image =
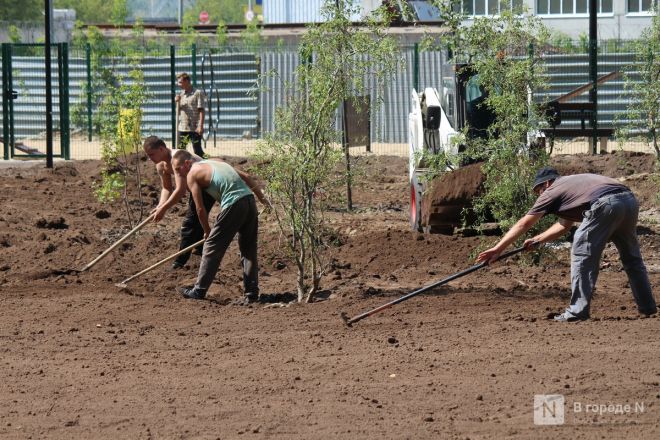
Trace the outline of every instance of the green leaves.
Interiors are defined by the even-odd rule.
[[[329,234],[323,215],[338,198],[339,190],[349,177],[339,172],[341,137],[335,124],[340,103],[345,99],[352,99],[369,91],[372,84],[381,87],[388,74],[396,67],[397,51],[394,41],[382,35],[382,23],[373,20],[368,23],[368,31],[353,27],[349,19],[351,15],[350,7],[342,0],[339,9],[329,3],[324,11],[329,21],[308,27],[299,49],[301,63],[296,70],[294,81],[287,85],[287,102],[275,112],[275,129],[259,142],[255,156],[259,164],[257,173],[268,181],[268,192],[274,206],[273,213],[291,258],[295,261],[298,271],[297,287],[299,300],[311,300],[318,289],[320,281],[326,270],[324,255],[327,245],[325,237],[337,234]]]
[[[635,56],[635,64],[627,67],[624,73],[625,88],[634,98],[631,102],[624,117],[626,121],[617,131],[616,135],[622,142],[634,138],[653,144],[658,160],[660,158],[660,18],[656,13],[653,18],[651,26],[643,31],[641,37],[633,43]]]

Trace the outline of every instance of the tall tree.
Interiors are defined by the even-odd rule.
[[[54,7],[60,9],[72,9],[76,11],[76,19],[86,24],[95,23],[106,23],[110,21],[114,5],[114,1],[102,0],[54,0]]]
[[[43,21],[44,3],[42,0],[23,0],[20,2],[9,0],[0,0],[0,16],[2,20],[9,21],[33,21],[38,22]]]

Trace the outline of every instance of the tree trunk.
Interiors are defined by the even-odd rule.
[[[347,209],[351,212],[353,208],[352,199],[352,178],[351,161],[348,143],[344,140],[344,150],[346,169],[347,198]],[[346,136],[346,134],[343,135]]]

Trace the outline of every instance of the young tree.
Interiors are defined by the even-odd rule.
[[[649,28],[644,29],[639,39],[633,42],[633,48],[636,63],[628,67],[624,73],[625,83],[625,88],[633,94],[635,98],[628,106],[625,119],[629,122],[617,131],[617,137],[623,141],[636,137],[652,144],[659,160],[660,158],[660,147],[659,143],[660,131],[660,17],[657,13],[653,15],[652,24]]]
[[[365,104],[358,98],[371,92],[375,92],[376,98],[372,101],[377,105],[383,103],[379,92],[398,66],[399,58],[399,51],[396,39],[384,33],[393,19],[391,10],[384,6],[376,10],[374,14],[366,19],[367,30],[354,27],[350,18],[359,12],[359,7],[349,0],[336,0],[325,4],[324,13],[328,21],[309,30],[309,38],[323,41],[323,48],[314,52],[314,63],[324,70],[330,72],[339,67],[335,80],[342,107],[340,111],[343,116],[349,100],[359,112],[364,110]],[[344,156],[345,170],[347,209],[352,210],[352,187],[355,179],[346,137],[345,117],[344,116],[342,145]],[[369,88],[372,81],[379,90]]]
[[[384,24],[370,19],[368,28],[359,33],[350,29],[344,7],[339,10],[330,5],[325,10],[328,22],[309,27],[302,40],[300,52],[302,63],[296,70],[294,82],[287,85],[288,102],[276,111],[275,130],[258,143],[256,157],[260,166],[259,174],[268,180],[270,196],[274,206],[273,212],[287,249],[296,264],[298,273],[297,283],[298,301],[312,301],[327,268],[323,251],[326,246],[324,214],[342,182],[336,175],[337,166],[341,159],[341,151],[336,148],[339,133],[335,125],[337,110],[343,100],[366,90],[369,79],[382,83],[384,77],[396,64],[396,45],[393,40],[382,35],[378,27]]]
[[[95,195],[101,202],[110,203],[121,200],[128,220],[131,225],[142,218],[145,209],[141,199],[141,177],[140,168],[142,107],[150,96],[141,66],[143,55],[140,42],[143,38],[141,28],[137,27],[135,33],[129,41],[113,42],[107,40],[95,27],[89,27],[84,32],[79,28],[75,34],[74,45],[81,49],[89,44],[91,48],[91,61],[92,83],[91,90],[85,89],[85,93],[90,93],[96,109],[94,123],[102,143],[101,153],[103,162],[101,174],[101,181],[94,189]],[[74,108],[73,120],[82,125],[84,106]],[[115,66],[125,63],[131,68],[126,76]]]
[[[131,225],[141,220],[144,214],[144,204],[142,200],[142,184],[140,168],[142,107],[148,98],[143,70],[135,65],[126,78],[118,78],[119,84],[110,88],[104,97],[99,108],[99,113],[101,117],[101,134],[102,146],[101,151],[103,164],[101,184],[95,188],[95,194],[100,201],[110,203],[121,199],[128,220]],[[136,199],[139,203],[131,203]]]

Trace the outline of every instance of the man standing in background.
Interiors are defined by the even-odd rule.
[[[179,104],[178,108],[179,114],[179,122],[177,128],[179,135],[179,142],[185,144],[192,143],[193,149],[195,154],[203,158],[204,154],[201,143],[204,127],[205,105],[205,99],[203,91],[193,88],[190,76],[186,73],[181,73],[177,75],[177,84],[183,91],[175,97],[175,101]],[[175,147],[181,148],[181,144]]]

